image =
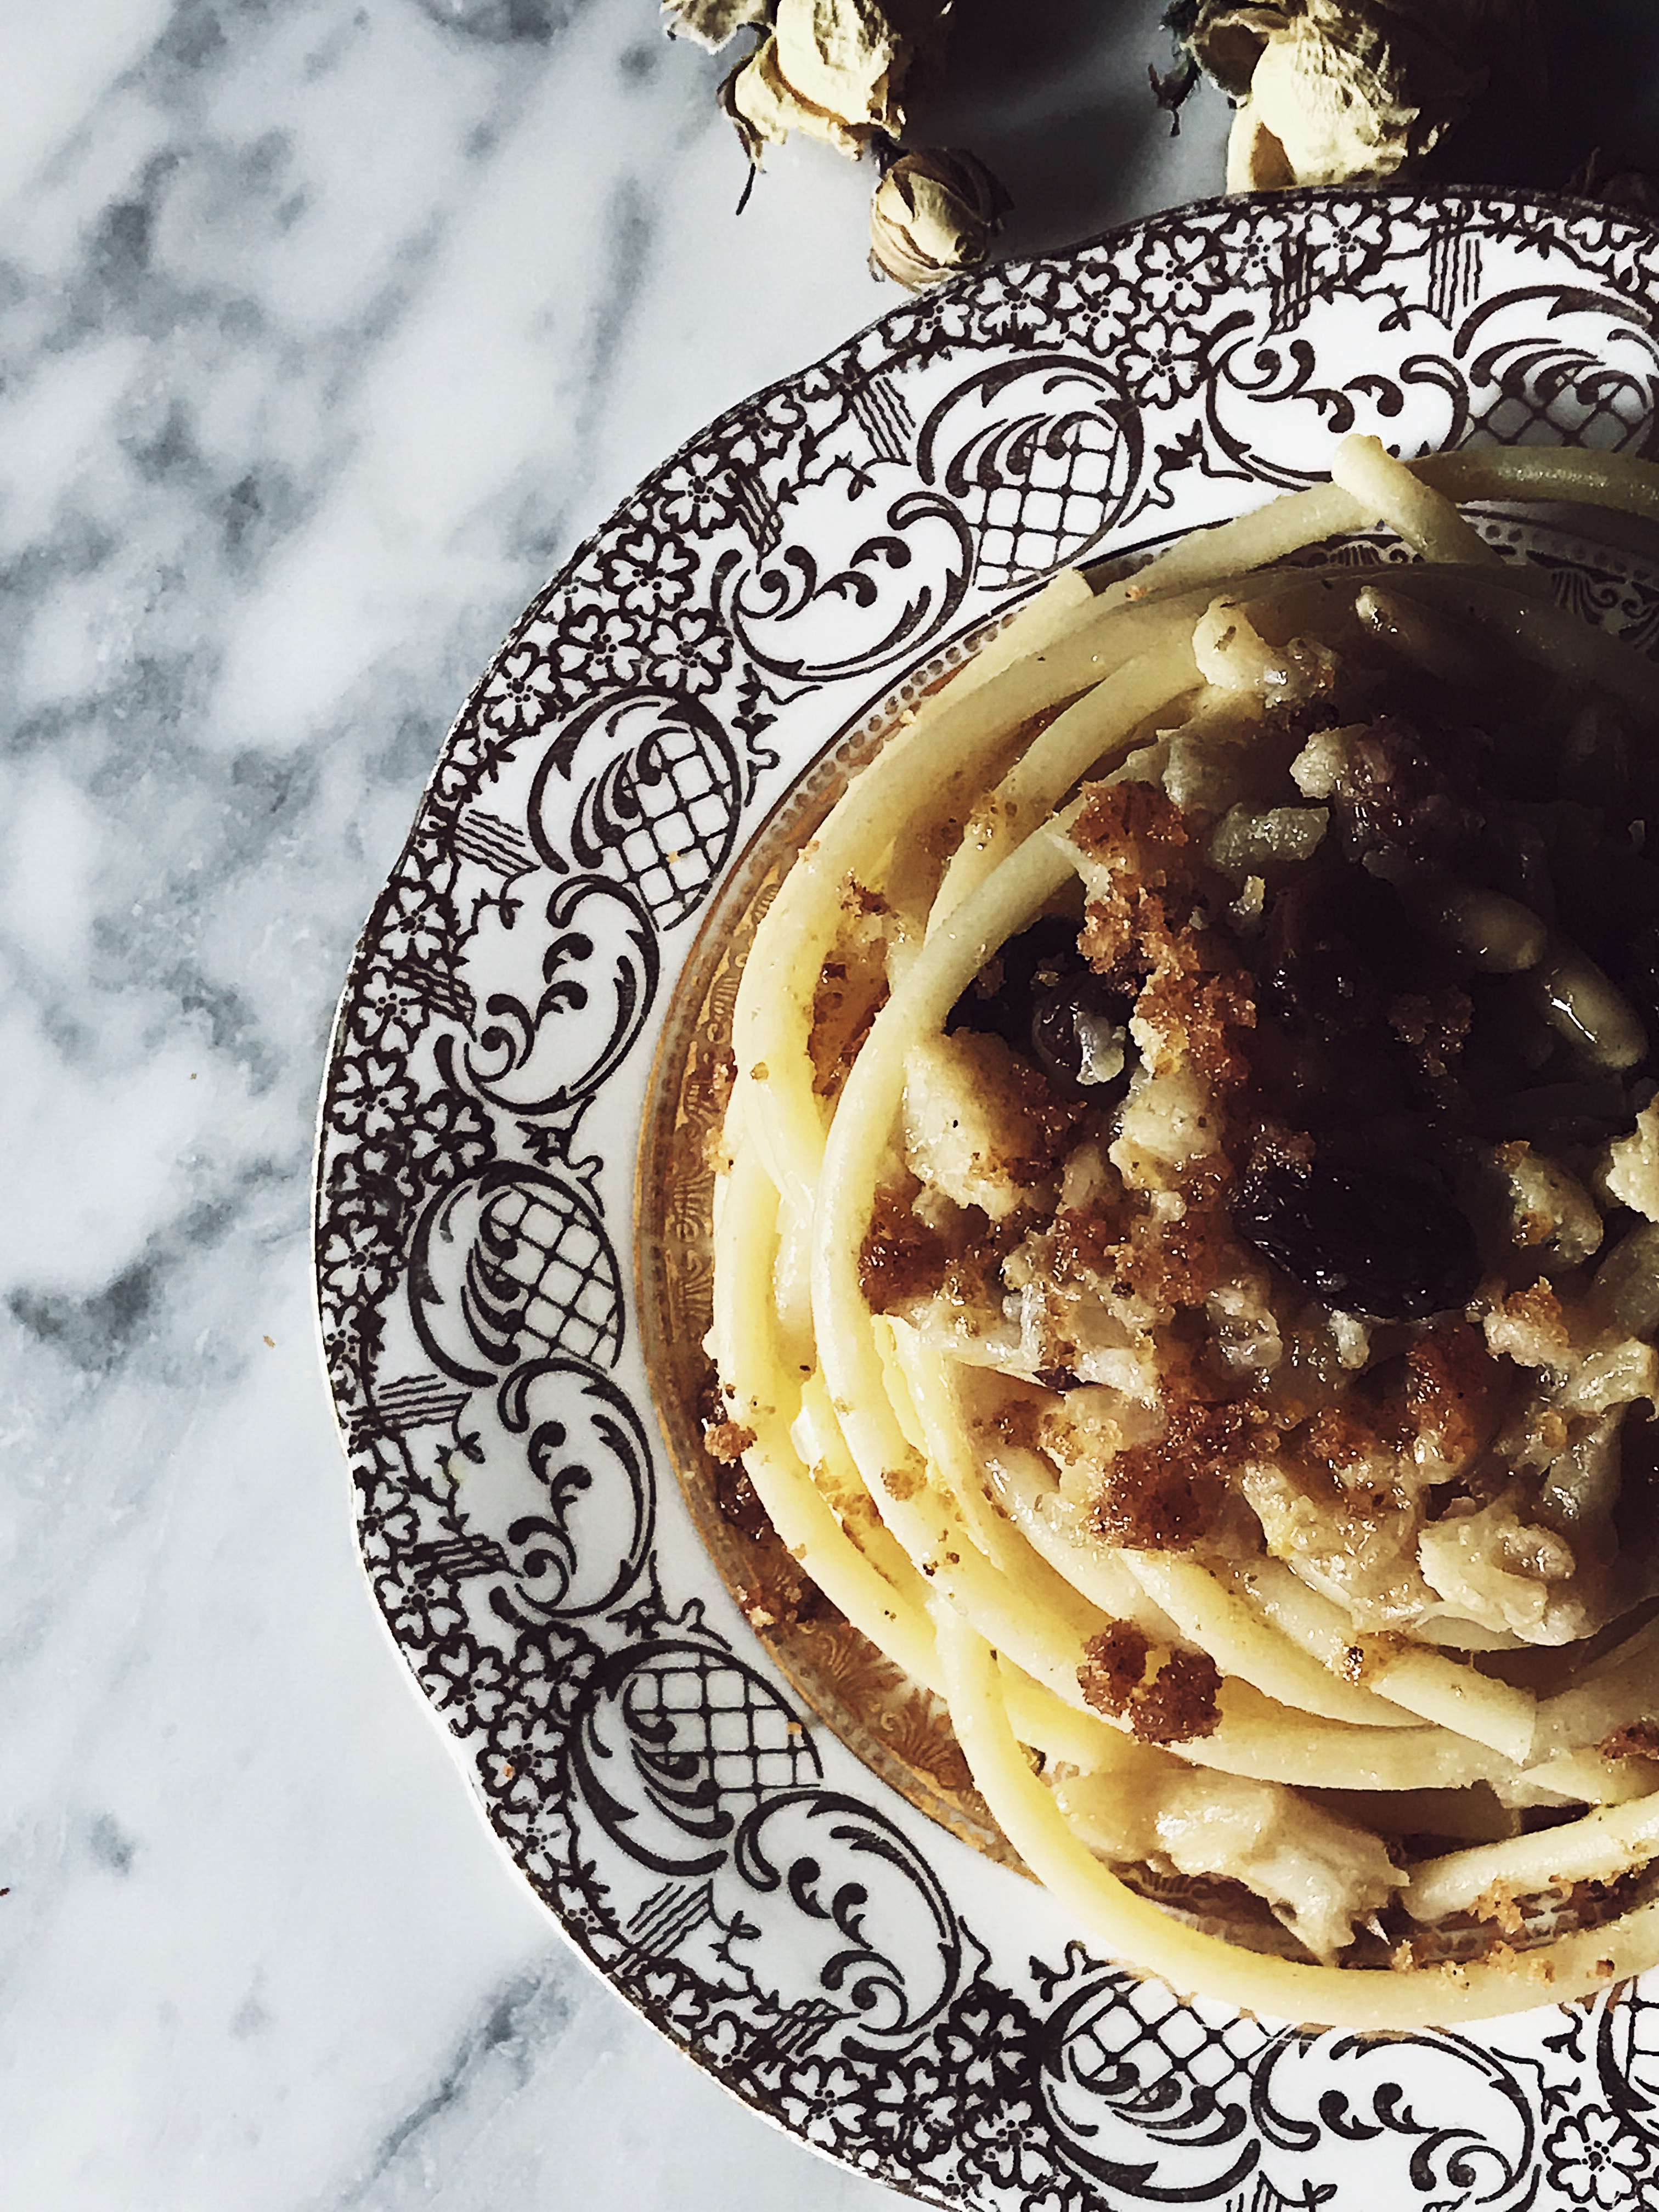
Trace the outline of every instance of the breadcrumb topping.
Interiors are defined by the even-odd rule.
[[[1212,1733],[1219,1722],[1219,1672],[1207,1654],[1178,1648],[1158,1656],[1144,1632],[1132,1622],[1119,1620],[1089,1642],[1078,1679],[1086,1701],[1099,1711],[1128,1723],[1131,1733],[1143,1743],[1164,1744],[1188,1741]]]

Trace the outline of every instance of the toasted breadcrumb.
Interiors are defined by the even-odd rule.
[[[1212,1733],[1218,1723],[1219,1672],[1207,1654],[1176,1649],[1153,1664],[1152,1647],[1145,1632],[1132,1622],[1119,1620],[1089,1642],[1078,1678],[1086,1701],[1098,1711],[1127,1722],[1132,1733],[1143,1743],[1163,1744],[1188,1741]]]
[[[757,1441],[756,1431],[744,1425],[728,1419],[714,1424],[706,1429],[704,1437],[705,1446],[713,1458],[724,1464],[736,1463]]]

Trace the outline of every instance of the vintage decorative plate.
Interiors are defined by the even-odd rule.
[[[528,609],[461,713],[359,949],[337,1018],[322,1105],[314,1235],[323,1335],[374,1597],[507,1849],[569,1934],[629,2002],[738,2094],[825,2151],[932,2202],[1020,2212],[1109,2207],[1608,2209],[1659,2202],[1659,1988],[1401,2041],[1302,2031],[1193,2005],[1092,1957],[1047,1895],[966,1840],[976,1825],[930,1710],[890,1680],[865,1690],[846,1644],[769,1653],[768,1607],[718,1571],[699,1527],[720,1535],[684,1439],[702,1281],[705,1100],[750,840],[785,800],[799,820],[901,703],[1057,566],[1116,558],[1322,476],[1339,434],[1373,428],[1405,452],[1491,439],[1659,449],[1659,240],[1588,204],[1450,190],[1431,197],[1313,192],[1182,209],[1064,256],[997,268],[905,305],[819,364],[734,410],[653,474]],[[1607,551],[1577,557],[1572,586],[1607,622],[1659,636],[1650,568]]]

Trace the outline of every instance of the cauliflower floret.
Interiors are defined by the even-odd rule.
[[[1328,826],[1329,809],[1323,807],[1273,805],[1252,808],[1238,803],[1230,808],[1212,835],[1209,854],[1214,865],[1237,881],[1247,881],[1259,872],[1306,863],[1321,844]]]
[[[1304,798],[1327,801],[1337,793],[1348,773],[1355,739],[1364,735],[1364,725],[1351,725],[1313,732],[1290,766],[1290,775]]]
[[[1570,1334],[1561,1305],[1550,1285],[1541,1278],[1529,1289],[1515,1292],[1484,1316],[1481,1327],[1491,1354],[1527,1368],[1565,1370],[1571,1359]]]
[[[1108,1155],[1129,1189],[1158,1191],[1172,1188],[1182,1170],[1219,1149],[1222,1129],[1209,1088],[1192,1067],[1176,1065],[1157,1070],[1144,1066],[1136,1072],[1121,1115],[1118,1135]]]
[[[1100,1146],[1090,1139],[1077,1146],[1064,1162],[1057,1204],[1061,1211],[1089,1208],[1117,1186]]]
[[[1363,1370],[1370,1358],[1372,1328],[1362,1316],[1337,1309],[1332,1309],[1326,1316],[1326,1327],[1334,1346],[1338,1359],[1344,1369],[1355,1372]]]
[[[1284,1463],[1261,1461],[1246,1468],[1240,1486],[1261,1526],[1268,1553],[1286,1563],[1307,1586],[1347,1609],[1358,1629],[1376,1632],[1413,1623],[1432,1602],[1432,1595],[1416,1569],[1415,1541],[1419,1516],[1416,1507],[1389,1493],[1398,1462],[1381,1444],[1371,1457],[1349,1469],[1354,1486],[1342,1494],[1304,1481]]]
[[[1053,1201],[1052,1179],[1063,1157],[1060,1139],[1077,1116],[1056,1103],[1040,1077],[1018,1061],[1005,1042],[994,1036],[962,1031],[918,1042],[906,1055],[902,1123],[905,1165],[927,1188],[940,1192],[959,1207],[979,1206],[994,1222],[1004,1219],[1023,1206],[1042,1206]]]
[[[1194,1773],[1170,1761],[1161,1773],[1149,1761],[1147,1774],[1135,1773],[1131,1789],[1118,1774],[1081,1775],[1060,1781],[1054,1792],[1067,1817],[1092,1847],[1119,1864],[1162,1861],[1182,1875],[1231,1876],[1258,1895],[1316,1958],[1331,1963],[1352,1939],[1354,1923],[1389,1902],[1403,1879],[1379,1841],[1303,1799],[1283,1785],[1216,1772]]]
[[[1606,1187],[1613,1198],[1639,1212],[1650,1221],[1659,1222],[1659,1101],[1639,1114],[1632,1135],[1609,1143],[1603,1172]]]
[[[1154,1331],[1158,1312],[1147,1299],[1106,1281],[1076,1252],[1061,1268],[1055,1269],[1054,1231],[1040,1229],[1030,1234],[1004,1262],[1005,1310],[1018,1320],[1020,1346],[1018,1365],[1030,1376],[1065,1369],[1091,1383],[1106,1385],[1132,1401],[1155,1406],[1162,1396],[1161,1360]]]
[[[1456,1611],[1488,1629],[1510,1632],[1532,1643],[1553,1644],[1568,1641],[1583,1631],[1580,1608],[1558,1602],[1562,1586],[1572,1577],[1577,1563],[1565,1539],[1552,1529],[1522,1522],[1511,1499],[1502,1498],[1471,1512],[1452,1513],[1423,1530],[1417,1547],[1422,1574],[1438,1595]]]
[[[1221,1356],[1229,1368],[1245,1375],[1266,1375],[1277,1367],[1284,1355],[1284,1340],[1273,1302],[1271,1281],[1261,1270],[1248,1270],[1208,1293],[1205,1304]]]
[[[1519,1141],[1496,1147],[1490,1158],[1495,1175],[1502,1231],[1508,1243],[1550,1273],[1576,1267],[1596,1253],[1602,1241],[1603,1222],[1590,1192],[1567,1170]],[[1656,1186],[1659,1188],[1659,1151],[1655,1153]]]
[[[1152,1377],[1155,1394],[1148,1402],[1115,1389],[1086,1384],[1063,1395],[1042,1417],[1040,1435],[1041,1448],[1059,1474],[1060,1495],[1080,1509],[1091,1507],[1098,1492],[1103,1472],[1120,1451],[1146,1443],[1158,1433],[1163,1419],[1155,1393],[1156,1377]]]
[[[1564,1413],[1598,1415],[1645,1397],[1659,1403],[1659,1352],[1639,1339],[1627,1339],[1587,1354],[1576,1364],[1569,1381],[1556,1394],[1554,1402]]]
[[[1090,1383],[1108,1386],[1125,1399],[1155,1407],[1162,1395],[1161,1365],[1154,1337],[1098,1299],[1085,1294],[1065,1294],[1039,1282],[1031,1282],[1019,1293],[1020,1364],[1034,1376],[1053,1369],[1068,1369]]]

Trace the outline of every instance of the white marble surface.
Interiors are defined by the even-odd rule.
[[[709,96],[723,64],[659,36],[653,0],[85,0],[58,11],[0,0],[0,623],[1,1356],[4,1495],[0,1747],[0,2172],[11,2212],[326,2212],[433,2204],[467,2212],[692,2212],[776,2203],[830,2212],[893,2201],[731,2103],[591,1977],[499,1855],[384,1638],[357,1573],[344,1477],[314,1349],[307,1255],[307,1161],[327,1023],[352,945],[455,708],[520,606],[647,466],[722,407],[817,355],[881,309],[859,250],[866,176],[811,146],[779,157],[738,222],[742,161]],[[1016,246],[1053,244],[1214,185],[1226,114],[1212,95],[1173,142],[1145,94],[1146,62],[1165,58],[1151,5],[1051,7],[1016,45],[1011,9],[981,0],[970,56],[935,99],[937,132],[981,144],[1017,191]]]

